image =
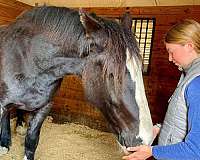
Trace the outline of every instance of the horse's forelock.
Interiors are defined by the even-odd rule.
[[[114,80],[114,85],[115,91],[119,96],[121,92],[123,85],[123,78],[125,74],[126,66],[126,44],[124,40],[123,33],[123,31],[121,27],[117,22],[106,19],[103,19],[99,17],[95,17],[103,27],[103,30],[104,34],[100,33],[96,35],[98,36],[93,37],[93,42],[94,42],[103,46],[104,48],[104,52],[99,54],[103,54],[104,56],[103,60],[100,62],[102,63],[103,75],[104,80],[110,76],[112,73]],[[90,43],[86,44],[89,45]],[[92,44],[92,39],[91,42]]]
[[[126,43],[125,45],[124,40],[122,35],[122,31],[120,27],[117,23],[111,22],[113,23],[107,23],[107,27],[106,28],[109,36],[108,39],[109,39],[107,45],[107,55],[105,60],[103,69],[104,75],[104,77],[108,77],[111,73],[112,74],[114,79],[114,83],[115,91],[118,96],[120,96],[123,86],[123,78],[125,74],[125,66],[126,56],[125,52],[126,48]]]
[[[106,23],[107,26],[105,27],[107,30],[109,37],[108,46],[107,44],[108,54],[104,64],[104,75],[108,77],[112,73],[114,77],[114,83],[116,92],[120,97],[120,94],[123,88],[123,79],[125,75],[126,67],[126,53],[127,49],[129,50],[129,54],[130,58],[134,58],[136,63],[137,67],[141,69],[141,57],[139,47],[137,42],[133,34],[128,30],[121,27],[121,26],[114,22],[110,23]]]

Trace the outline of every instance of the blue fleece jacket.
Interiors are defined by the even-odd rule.
[[[152,151],[153,156],[157,159],[166,160],[200,160],[200,76],[198,76],[189,83],[185,90],[185,99],[187,104],[188,110],[188,133],[184,141],[174,144],[165,146],[161,146],[157,145],[158,146],[153,146]]]

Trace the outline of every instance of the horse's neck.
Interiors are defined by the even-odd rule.
[[[84,60],[75,58],[58,58],[54,60],[56,61],[55,65],[48,69],[43,71],[38,74],[33,76],[34,77],[29,77],[25,79],[27,84],[31,84],[32,82],[37,83],[38,83],[44,87],[47,86],[52,86],[54,89],[54,85],[56,88],[58,80],[62,78],[66,75],[73,74],[77,75],[81,75],[84,64]]]
[[[81,58],[74,58],[62,57],[58,57],[60,58],[56,58],[52,61],[55,61],[54,66],[53,65],[50,69],[50,71],[53,71],[57,78],[58,77],[63,77],[65,75],[73,74],[80,75],[83,69],[85,63],[85,59]]]
[[[29,57],[28,59],[32,62],[27,64],[31,64],[30,69],[31,67],[33,71],[36,71],[35,74],[49,72],[53,72],[55,76],[60,78],[68,74],[79,74],[81,71],[83,60],[79,58],[79,53],[76,53],[79,51],[75,51],[71,52],[69,48],[73,47],[69,44],[68,48],[64,49],[61,49],[59,45],[55,45],[58,43],[48,41],[46,37],[42,37],[42,35],[36,35],[31,41],[31,53],[29,53]]]

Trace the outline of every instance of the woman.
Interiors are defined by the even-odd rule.
[[[148,146],[144,145],[135,147],[131,147],[127,148],[128,151],[132,151],[133,153],[127,156],[125,156],[121,159],[130,160],[144,160],[152,156],[157,159],[178,160],[200,160],[200,24],[193,20],[184,20],[177,24],[170,29],[167,33],[165,39],[165,45],[167,50],[169,54],[169,61],[172,61],[182,72],[182,74],[176,89],[175,90],[169,101],[168,110],[166,114],[165,119],[160,131],[161,131],[159,136],[158,145],[154,146]]]

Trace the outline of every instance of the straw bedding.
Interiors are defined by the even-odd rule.
[[[94,129],[89,128],[89,127],[71,123],[62,124],[58,124],[52,123],[51,117],[47,117],[49,118],[44,122],[41,132],[40,141],[35,156],[35,160],[121,160],[122,153],[119,148],[115,138],[113,134],[99,131]],[[17,133],[12,128],[12,145],[8,154],[1,156],[0,157],[1,160],[23,160],[24,144],[24,136],[22,136]]]

